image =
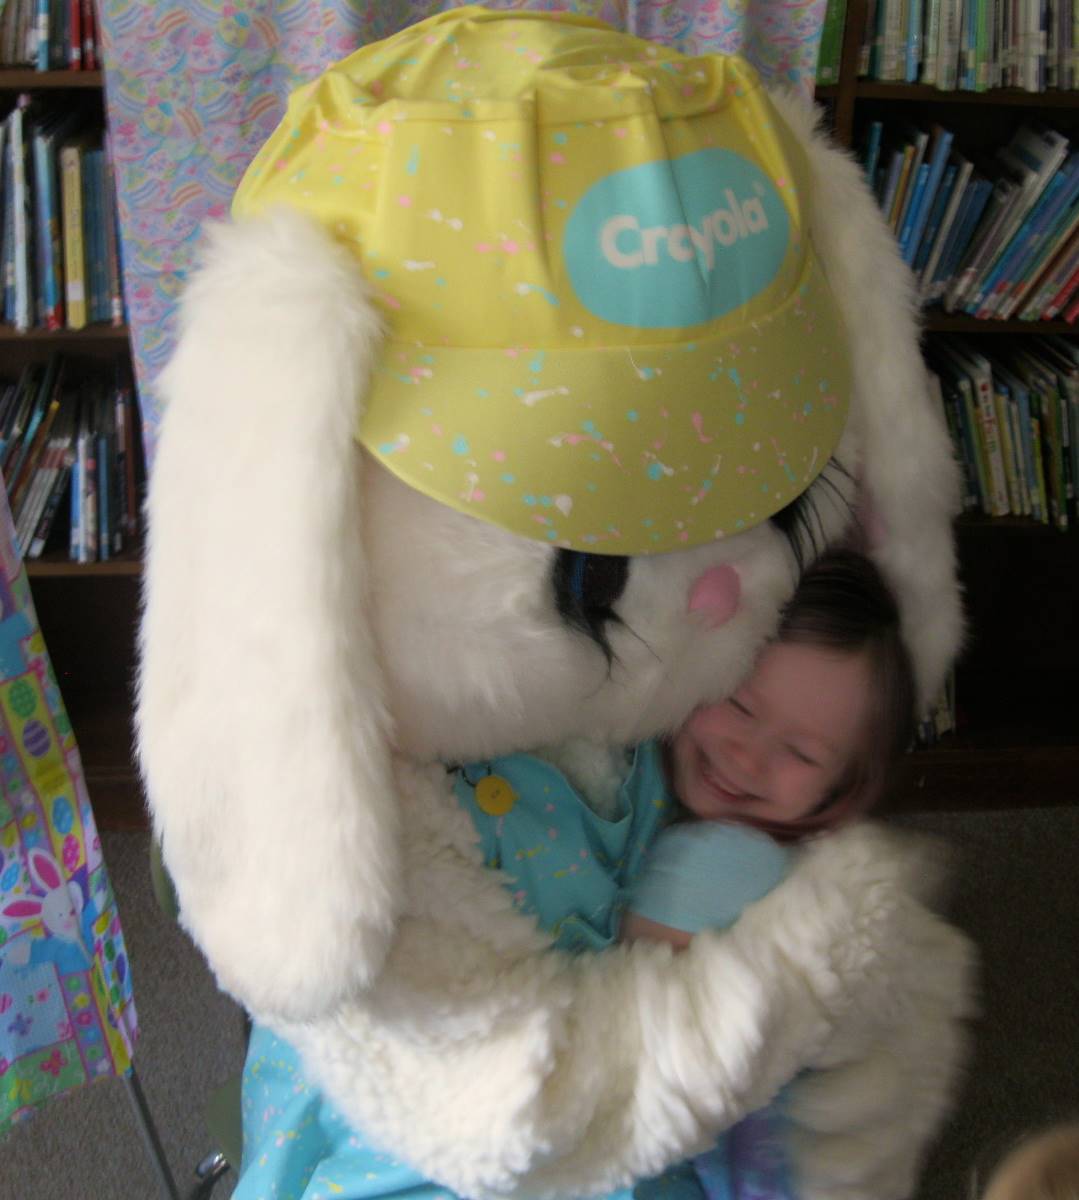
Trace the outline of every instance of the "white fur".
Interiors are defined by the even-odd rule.
[[[437,761],[459,761],[585,737],[599,746],[592,770],[579,744],[570,755],[577,773],[597,781],[609,776],[610,747],[671,731],[697,704],[727,694],[749,667],[795,583],[788,545],[769,523],[725,542],[632,562],[612,633],[613,664],[554,612],[550,549],[480,523],[410,490],[357,449],[351,438],[380,329],[353,258],[308,217],[282,212],[215,232],[205,267],[185,298],[181,344],[162,384],[169,404],[148,505],[151,521],[138,718],[139,747],[157,831],[190,929],[226,989],[296,1042],[333,1097],[378,1140],[466,1196],[586,1196],[652,1172],[698,1148],[808,1065],[830,1068],[802,1097],[800,1165],[809,1194],[900,1196],[949,1097],[968,1007],[968,947],[918,900],[910,853],[858,830],[811,847],[795,875],[726,934],[701,936],[684,956],[650,945],[567,961],[511,906],[497,876],[484,870]],[[855,341],[856,396],[839,458],[862,475],[888,531],[874,551],[897,586],[925,694],[931,691],[959,641],[958,603],[949,528],[954,480],[943,427],[924,397],[908,289],[882,225],[848,161],[822,145],[808,118],[784,102],[789,122],[809,146],[821,196],[811,225]],[[690,587],[704,570],[725,562],[738,568],[744,600],[734,620],[712,631],[686,610]],[[848,509],[817,483],[822,540],[835,543],[850,534]],[[872,1117],[843,1103],[865,1078],[893,1081]]]
[[[867,500],[885,528],[884,540],[867,547],[900,599],[904,630],[911,652],[923,707],[935,699],[955,655],[963,626],[951,524],[959,509],[959,477],[942,413],[932,406],[924,364],[918,349],[917,299],[912,275],[902,262],[894,236],[884,223],[856,161],[830,147],[819,127],[819,115],[794,93],[780,92],[772,97],[799,141],[808,147],[814,185],[811,224],[813,238],[850,333],[856,393],[847,433],[858,445],[856,466],[868,495]]]

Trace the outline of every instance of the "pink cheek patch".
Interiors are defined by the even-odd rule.
[[[725,623],[733,617],[739,606],[741,595],[740,579],[736,570],[728,565],[711,568],[695,581],[690,591],[687,611],[705,613],[709,627],[715,628]]]

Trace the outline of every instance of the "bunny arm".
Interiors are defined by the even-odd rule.
[[[910,1006],[885,1003],[888,995],[903,994],[911,965],[905,946],[919,943],[930,914],[909,894],[899,853],[852,830],[808,848],[790,878],[725,933],[699,935],[684,954],[644,943],[575,958],[535,951],[545,943],[531,920],[516,913],[498,875],[481,867],[468,820],[451,808],[442,778],[407,769],[402,772],[409,898],[394,947],[374,988],[325,1023],[274,1026],[301,1050],[309,1071],[350,1120],[374,1142],[459,1194],[479,1198],[515,1195],[563,1197],[599,1194],[651,1175],[710,1144],[715,1133],[766,1102],[802,1068],[828,1059],[841,1029],[852,1049],[858,1029],[877,1037],[910,1015]],[[875,1160],[858,1165],[865,1174],[878,1168],[882,1149]]]

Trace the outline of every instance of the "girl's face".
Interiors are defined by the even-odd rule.
[[[810,814],[828,797],[863,748],[870,687],[869,667],[865,656],[794,643],[774,643],[765,649],[752,676],[726,702],[697,710],[673,738],[671,756],[672,784],[683,806],[700,819],[787,824]]]

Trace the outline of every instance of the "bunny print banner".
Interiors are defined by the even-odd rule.
[[[194,259],[203,223],[227,216],[232,193],[250,160],[280,121],[289,91],[353,51],[441,11],[460,7],[452,0],[326,0],[318,5],[299,0],[234,4],[226,0],[101,0],[99,7],[107,81],[107,103],[122,232],[126,295],[141,402],[147,461],[152,463],[161,403],[155,379],[174,348],[177,297]],[[573,11],[687,53],[742,53],[768,82],[786,84],[811,95],[826,0],[484,0],[491,10]]]
[[[38,625],[6,502],[0,498],[0,1136],[52,1096],[91,1080],[125,1072],[129,1068],[137,1027],[130,972],[117,910],[104,864],[75,740]]]

